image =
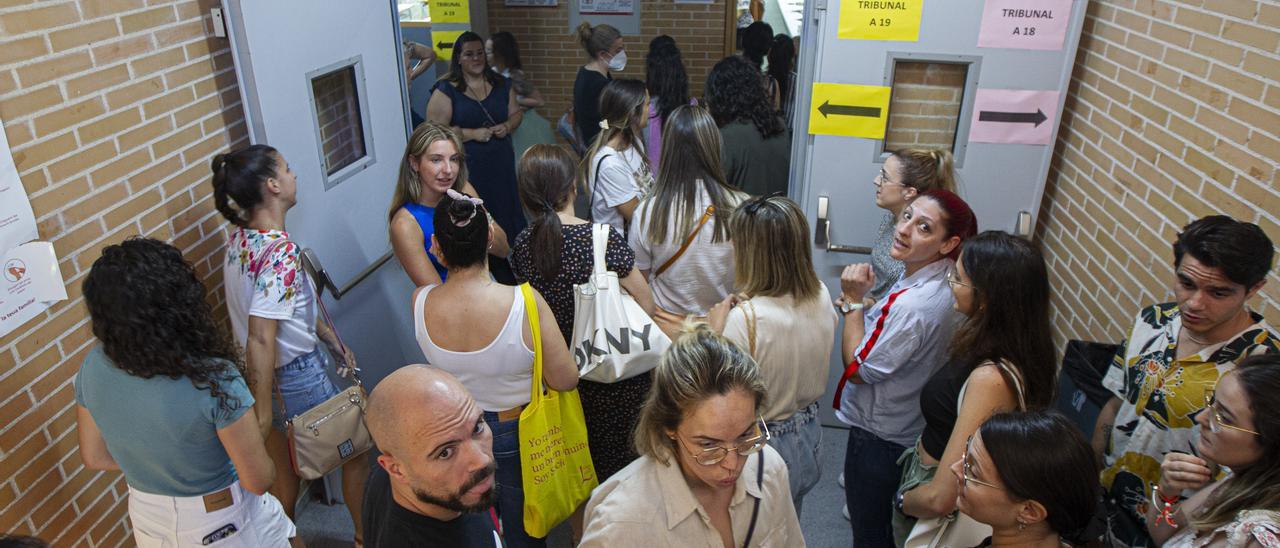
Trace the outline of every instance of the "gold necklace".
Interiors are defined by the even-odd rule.
[[[1181,330],[1183,335],[1192,342],[1199,345],[1204,346],[1208,346],[1213,343],[1203,340],[1196,337],[1187,329],[1184,326]]]

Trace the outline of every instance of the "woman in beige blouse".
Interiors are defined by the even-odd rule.
[[[711,309],[708,320],[712,328],[750,353],[757,363],[770,398],[761,413],[772,435],[768,445],[777,450],[788,467],[791,495],[798,516],[804,495],[821,479],[820,451],[822,431],[817,419],[818,401],[826,389],[838,318],[827,289],[813,269],[808,223],[799,205],[784,196],[768,196],[746,201],[731,214],[728,228],[734,236],[734,258],[735,286],[740,290]]]
[[[584,536],[579,547],[726,547],[788,547],[805,546],[790,494],[787,468],[779,454],[767,445],[770,435],[761,417],[766,391],[757,365],[745,352],[704,324],[686,325],[654,371],[654,383],[636,429],[636,446],[641,457],[599,486],[586,506]]]

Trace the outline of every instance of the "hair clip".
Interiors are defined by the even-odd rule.
[[[609,124],[607,120],[602,119],[598,124],[599,128],[603,130],[605,130],[609,128]]]
[[[483,200],[476,197],[472,197],[451,189],[447,189],[446,194],[452,199],[471,203],[474,207],[471,213],[467,218],[459,220],[453,219],[455,226],[460,227],[466,227],[479,211],[479,207],[483,205]]]

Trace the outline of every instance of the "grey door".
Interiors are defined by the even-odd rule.
[[[865,261],[885,212],[875,206],[873,180],[889,150],[914,142],[951,147],[955,155],[960,193],[977,213],[981,230],[996,229],[1029,234],[1037,215],[1074,59],[1087,0],[1068,1],[1050,17],[1065,30],[1060,48],[1045,50],[978,46],[985,4],[1002,0],[923,0],[917,42],[840,39],[840,10],[853,9],[858,0],[812,0],[806,3],[797,96],[791,194],[808,213],[811,226],[819,225],[819,199],[826,198],[829,242],[815,248],[815,267],[830,290],[838,292],[838,274],[846,264]],[[853,105],[840,105],[812,94],[815,82],[891,87],[893,99],[888,109],[888,147],[885,139],[808,134],[810,117],[867,114]],[[837,339],[829,377],[830,388],[822,403],[824,424],[836,424],[830,402],[843,367]],[[991,30],[1010,34],[1048,23],[1024,13]],[[1020,110],[1031,102],[1013,103],[1018,94],[1007,90],[1037,91],[1037,99],[1051,101],[1037,110]],[[1025,141],[1031,129],[1041,141],[1047,132],[1047,144],[980,142],[974,139],[991,140],[992,124],[1010,124],[995,127],[996,140]],[[920,0],[861,4],[921,4]],[[1037,0],[1022,5],[1049,3],[1053,0]],[[827,101],[826,113],[816,109]],[[905,19],[886,16],[897,24]]]
[[[288,160],[298,177],[298,204],[287,217],[290,237],[313,251],[338,286],[352,280],[389,253],[387,213],[406,140],[406,115],[397,18],[391,1],[223,0],[251,141],[275,146]],[[346,344],[352,348],[365,372],[365,382],[375,382],[397,366],[422,359],[414,341],[410,300],[413,287],[396,261],[390,260],[338,301],[325,297]]]

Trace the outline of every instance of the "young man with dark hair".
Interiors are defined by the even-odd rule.
[[[1115,395],[1102,410],[1094,433],[1094,446],[1103,459],[1102,481],[1112,544],[1119,546],[1147,546],[1150,542],[1143,514],[1153,497],[1152,487],[1159,482],[1163,457],[1168,451],[1194,453],[1199,434],[1195,419],[1220,377],[1247,355],[1280,351],[1280,335],[1245,305],[1264,285],[1274,257],[1273,243],[1257,225],[1219,215],[1202,218],[1185,226],[1173,244],[1175,276],[1173,289],[1177,302],[1154,305],[1141,310],[1103,382]],[[1160,493],[1168,497],[1180,493]]]

